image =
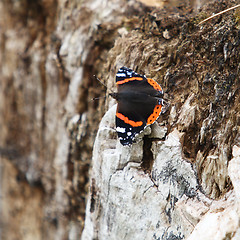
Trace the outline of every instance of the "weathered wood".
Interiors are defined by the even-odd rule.
[[[82,239],[162,239],[208,237],[217,236],[221,239],[239,236],[238,224],[239,212],[238,192],[239,142],[239,9],[235,9],[198,26],[199,22],[212,14],[237,5],[237,1],[223,1],[209,4],[194,14],[185,2],[178,9],[168,6],[167,10],[146,6],[139,2],[118,0],[110,1],[90,0],[74,1],[12,1],[2,0],[0,4],[0,104],[1,214],[1,239],[79,239],[82,234]],[[160,83],[165,92],[165,97],[170,105],[154,126],[147,129],[132,148],[125,148],[120,145],[114,129],[114,100],[109,98],[92,101],[93,97],[105,96],[105,90],[93,76],[97,76],[108,85],[108,91],[115,88],[114,78],[118,68],[124,65],[145,74]],[[209,224],[212,218],[218,219],[220,228]],[[89,169],[91,165],[88,202],[86,198],[89,185]],[[86,220],[84,228],[85,208]]]

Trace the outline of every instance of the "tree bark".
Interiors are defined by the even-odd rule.
[[[0,4],[0,118],[1,133],[0,137],[1,221],[1,239],[111,239],[238,239],[239,233],[239,141],[239,32],[238,28],[239,10],[229,12],[201,25],[197,25],[203,19],[229,7],[237,5],[236,1],[219,1],[207,5],[198,11],[192,11],[187,4],[177,2],[176,7],[159,8],[159,1],[152,1],[150,6],[145,6],[146,2],[116,0],[110,1],[91,0],[77,1],[30,1],[26,0],[14,1],[3,0]],[[132,147],[121,147],[115,132],[115,115],[116,107],[114,100],[101,98],[97,102],[91,99],[104,96],[106,91],[92,75],[99,77],[108,87],[107,93],[115,88],[115,74],[120,66],[126,66],[155,80],[163,87],[169,106],[157,122],[142,135]]]

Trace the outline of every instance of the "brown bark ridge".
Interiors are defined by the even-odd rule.
[[[197,25],[204,18],[238,4],[237,1],[218,1],[211,3],[196,11],[181,3],[172,8],[167,2],[167,9],[144,5],[144,2],[118,0],[110,1],[89,0],[77,1],[32,1],[28,0],[12,1],[3,0],[0,4],[0,123],[1,128],[0,145],[0,163],[1,195],[0,202],[1,222],[0,229],[1,239],[128,239],[239,239],[239,180],[238,175],[240,162],[239,105],[239,35],[239,9],[219,16],[201,25]],[[93,97],[105,96],[105,90],[92,75],[97,75],[108,87],[107,92],[115,88],[114,77],[119,67],[125,65],[154,79],[163,87],[169,107],[156,123],[143,134],[131,148],[122,147],[117,139],[114,124],[114,114],[116,110],[113,99],[102,98],[98,101],[91,101]],[[211,218],[219,224],[212,225]]]

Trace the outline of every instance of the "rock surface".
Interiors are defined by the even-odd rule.
[[[156,9],[153,22],[160,22],[161,30],[168,29],[169,35],[167,41],[160,37],[161,32],[155,35],[147,38],[149,30],[142,33],[138,31],[132,32],[119,38],[110,52],[110,60],[108,64],[110,79],[114,79],[115,66],[126,65],[151,77],[158,80],[165,90],[170,106],[168,110],[152,128],[152,134],[149,129],[145,132],[146,136],[140,136],[138,141],[130,147],[122,147],[118,141],[114,132],[114,121],[113,117],[116,107],[110,109],[102,119],[96,139],[93,153],[90,190],[86,212],[85,228],[81,239],[238,239],[239,233],[238,189],[237,185],[239,168],[233,153],[234,149],[239,148],[239,79],[237,73],[239,58],[238,53],[239,49],[238,32],[235,21],[225,16],[223,21],[216,19],[213,23],[202,26],[194,26],[194,19],[185,19],[178,16],[165,20]],[[166,129],[166,133],[159,137],[155,137],[155,128]],[[175,29],[169,24],[175,22]],[[227,45],[227,54],[223,53]],[[202,11],[209,11],[209,6]],[[213,4],[210,9],[218,7]],[[113,105],[111,99],[108,106]],[[138,69],[134,68],[137,62]],[[109,88],[113,86],[111,81]]]
[[[237,1],[218,1],[204,5],[203,9],[192,11],[186,1],[151,1],[151,7],[144,5],[145,0],[137,1],[112,0],[106,1],[94,0],[4,1],[0,2],[0,156],[1,197],[0,202],[1,220],[0,239],[81,239],[135,239],[195,239],[202,237],[217,237],[224,239],[239,239],[239,181],[238,177],[239,161],[240,124],[239,93],[239,10],[230,11],[199,26],[200,21],[213,14],[235,5]],[[114,77],[119,67],[125,65],[156,80],[163,87],[168,105],[157,122],[143,134],[131,148],[121,146],[116,136],[114,123],[115,101],[109,98],[92,102],[92,98],[104,96],[105,91],[92,75],[98,76],[108,87],[107,93],[115,88]],[[167,9],[158,8],[166,3]],[[90,198],[86,201],[88,189]],[[212,219],[216,220],[219,224],[212,223]],[[84,225],[86,203],[86,220]],[[172,3],[177,4],[171,9]]]
[[[160,141],[152,146],[152,152],[154,153],[151,173],[145,173],[141,167],[141,159],[143,159],[143,141],[138,142],[129,147],[123,147],[116,138],[116,134],[114,128],[115,121],[114,112],[116,112],[116,105],[114,105],[106,114],[102,120],[94,146],[93,157],[93,163],[91,175],[91,190],[87,209],[86,226],[81,239],[164,239],[174,238],[179,239],[184,237],[184,235],[192,231],[192,225],[187,221],[181,221],[178,210],[174,208],[175,203],[184,195],[191,197],[197,197],[197,182],[195,174],[190,163],[186,162],[182,158],[180,138],[181,134],[176,130],[167,135],[166,140]]]

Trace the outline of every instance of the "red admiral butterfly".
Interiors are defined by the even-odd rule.
[[[110,93],[110,96],[117,100],[118,103],[116,115],[116,129],[119,138],[122,145],[129,145],[133,143],[136,135],[143,131],[145,127],[154,123],[158,118],[161,112],[163,101],[162,97],[163,95],[163,91],[159,84],[152,79],[148,78],[144,75],[139,74],[130,69],[126,67],[121,67],[116,75],[116,83],[118,88],[118,92]]]

